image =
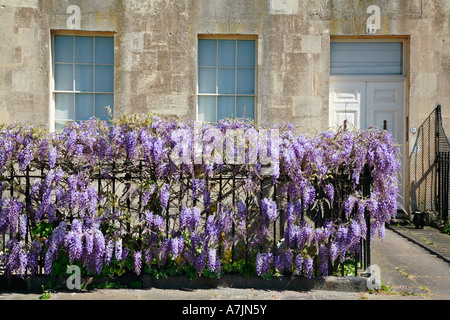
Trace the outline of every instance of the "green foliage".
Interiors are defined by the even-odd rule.
[[[91,286],[92,288],[105,289],[120,289],[125,287],[125,286],[116,281],[111,282],[107,281],[100,283],[96,285]]]
[[[447,223],[447,225],[445,227],[442,232],[446,234],[450,235],[450,219]]]
[[[48,280],[45,284],[41,286],[42,292],[43,293],[39,296],[39,300],[46,300],[50,299],[52,290],[53,290],[53,285],[51,280]]]
[[[50,299],[51,295],[50,291],[46,290],[39,296],[39,300],[46,300]]]
[[[37,238],[40,239],[46,239],[50,237],[52,233],[55,226],[54,224],[49,223],[45,221],[41,221],[36,227],[31,230],[32,236]]]
[[[227,274],[239,274],[245,277],[249,277],[252,275],[256,274],[255,269],[255,262],[253,261],[246,263],[245,260],[241,259],[241,260],[226,263],[222,264],[222,273]]]

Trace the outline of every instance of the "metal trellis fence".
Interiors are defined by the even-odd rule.
[[[448,222],[449,211],[450,187],[450,176],[449,172],[450,162],[450,144],[443,128],[441,113],[441,107],[439,104],[418,129],[416,141],[410,156],[411,208],[413,213],[435,213],[434,217],[429,219],[446,223]]]
[[[285,208],[290,201],[289,194],[286,190],[287,185],[292,182],[287,175],[281,175],[275,183],[271,177],[260,177],[258,188],[251,193],[245,190],[246,176],[239,171],[238,166],[224,166],[220,174],[207,179],[207,183],[211,191],[210,205],[204,208],[201,215],[204,222],[212,210],[218,210],[219,206],[228,204],[234,207],[239,200],[243,201],[248,209],[248,220],[257,219],[261,215],[259,201],[263,198],[271,197],[277,204],[278,215],[276,221],[268,221],[267,227],[271,234],[269,241],[261,250],[277,250],[283,243],[286,225]],[[119,170],[115,163],[103,169],[102,174],[94,175],[89,178],[92,184],[101,192],[115,195],[115,201],[125,203],[126,211],[138,219],[143,219],[143,209],[140,204],[144,193],[140,190],[130,190],[130,181],[139,181],[143,183],[150,178],[141,160],[139,163],[126,163],[130,170],[123,170],[127,167],[121,166]],[[11,167],[8,174],[4,174],[0,193],[0,197],[18,197],[27,205],[23,209],[27,214],[29,223],[25,242],[29,243],[32,239],[31,229],[33,210],[31,191],[33,184],[38,181],[42,182],[46,179],[47,173],[44,169],[30,169],[20,172]],[[346,215],[343,209],[346,197],[351,190],[349,177],[342,177],[329,180],[336,190],[335,199],[332,205],[326,202],[312,208],[304,209],[302,216],[317,228],[323,227],[325,221],[330,220],[337,223],[346,221]],[[166,237],[174,229],[179,220],[179,215],[184,205],[195,205],[203,199],[191,197],[186,194],[192,185],[193,181],[192,175],[186,176],[180,175],[176,180],[181,183],[180,189],[173,193],[169,201],[169,209],[162,213],[165,219]],[[351,261],[355,275],[361,270],[366,270],[370,265],[370,230],[371,226],[369,215],[366,211],[366,220],[367,230],[366,237],[361,240],[357,251],[349,254],[346,261]],[[229,244],[231,248],[232,260],[243,259],[247,262],[249,252],[255,249],[249,245],[251,239],[254,235],[249,231],[246,239],[237,241],[234,235],[237,226],[233,223]],[[365,198],[370,196],[370,192],[372,180],[369,170],[364,170],[360,180],[359,188]],[[57,210],[55,214],[62,220],[72,221],[76,216],[77,212],[61,212]],[[0,250],[5,253],[9,236],[7,232],[2,235]],[[38,267],[37,274],[43,274],[44,262],[42,258]],[[318,199],[325,197],[324,191],[320,189],[315,191]],[[163,184],[175,177],[165,177],[163,181],[156,181],[157,184]],[[341,263],[337,272],[344,274],[344,265]],[[227,250],[221,246],[218,253],[223,256]],[[99,208],[108,204],[98,203]],[[155,210],[159,204],[154,201]],[[115,223],[128,223],[118,221]]]

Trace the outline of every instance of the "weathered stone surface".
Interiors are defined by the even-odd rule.
[[[167,115],[176,114],[196,118],[197,66],[197,43],[199,34],[228,35],[255,35],[258,41],[257,78],[257,121],[277,122],[282,121],[292,122],[299,132],[310,132],[309,128],[320,131],[328,127],[328,105],[330,37],[341,35],[366,35],[365,25],[369,16],[367,7],[374,4],[381,8],[381,28],[375,32],[377,36],[410,36],[409,67],[409,124],[418,127],[436,105],[441,103],[444,119],[450,118],[450,95],[447,87],[450,82],[450,4],[447,0],[422,1],[418,0],[309,1],[305,0],[182,0],[176,1],[160,0],[140,1],[108,0],[20,1],[4,0],[0,4],[0,119],[4,122],[25,121],[48,125],[48,111],[52,104],[51,81],[51,33],[68,29],[68,7],[73,4],[80,8],[80,32],[109,32],[115,36],[115,77],[114,81],[116,113],[151,111]],[[446,130],[450,133],[450,124],[444,123]]]

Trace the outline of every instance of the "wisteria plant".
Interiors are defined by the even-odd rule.
[[[51,133],[37,126],[23,124],[3,125],[0,129],[0,231],[5,241],[1,259],[7,275],[31,276],[42,271],[48,275],[59,261],[80,265],[89,274],[116,273],[154,274],[163,269],[192,270],[198,275],[209,273],[218,276],[233,263],[245,260],[248,265],[255,266],[255,273],[264,276],[274,272],[312,277],[313,271],[327,277],[330,267],[344,263],[346,256],[357,250],[361,239],[366,239],[368,220],[372,237],[377,233],[383,239],[385,225],[397,211],[399,159],[399,150],[389,132],[375,129],[357,130],[330,130],[311,138],[296,134],[291,124],[255,125],[251,120],[227,119],[214,124],[201,124],[185,119],[164,119],[152,114],[140,115],[133,114],[116,119],[109,123],[93,118],[84,122],[67,124],[62,130]],[[268,178],[270,186],[280,186],[276,197],[265,194],[261,181]],[[359,187],[364,174],[372,178],[370,193],[365,195]],[[285,232],[276,247],[271,229],[276,222]],[[324,219],[319,223],[311,218],[311,212],[320,212]],[[323,207],[332,213],[325,217]],[[240,159],[240,163],[231,161],[234,156]]]

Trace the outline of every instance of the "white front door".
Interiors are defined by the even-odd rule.
[[[330,127],[342,126],[347,119],[347,127],[353,126],[358,129],[364,129],[374,126],[380,129],[385,129],[391,132],[395,140],[401,147],[401,155],[404,160],[405,130],[405,81],[368,81],[367,78],[359,81],[330,81]],[[404,177],[405,165],[399,178],[400,184],[400,197],[398,201],[404,206],[404,198],[405,192]]]

